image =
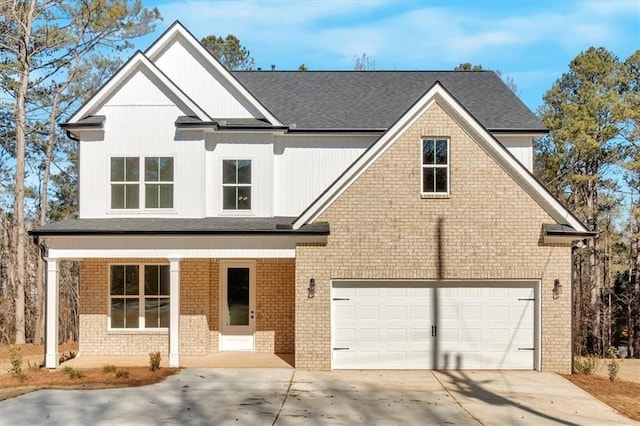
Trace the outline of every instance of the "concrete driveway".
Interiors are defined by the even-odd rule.
[[[365,424],[370,425],[399,424],[493,425],[534,424],[569,425],[636,424],[559,376],[551,373],[478,371],[344,371],[328,373],[296,371],[292,369],[187,369],[159,384],[137,388],[77,391],[45,390],[0,402],[0,425],[50,425],[123,424],[140,425],[163,424],[213,425],[218,424],[256,425],[339,424],[346,425]]]

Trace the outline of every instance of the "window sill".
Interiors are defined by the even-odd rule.
[[[451,195],[448,193],[439,194],[433,193],[422,193],[421,196],[422,199],[450,199]]]
[[[135,329],[107,329],[107,335],[138,335],[142,334],[147,335],[168,335],[169,331],[169,328],[149,329]]]

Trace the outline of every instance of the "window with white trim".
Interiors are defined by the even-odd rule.
[[[449,194],[449,139],[443,138],[424,138],[422,141],[422,194],[431,195],[445,195]]]
[[[123,265],[110,265],[110,315],[110,329],[149,329],[168,328],[170,315],[169,311],[170,277],[168,265],[142,265],[127,264]]]
[[[251,210],[251,160],[245,160],[223,160],[222,174],[223,210]]]
[[[113,157],[111,160],[111,170],[110,174],[111,188],[111,209],[139,209],[139,182],[140,178],[139,167],[139,157]]]
[[[145,157],[145,208],[173,208],[173,157]]]
[[[111,204],[111,209],[117,210],[122,209],[140,209],[141,204],[146,209],[166,209],[173,208],[173,190],[174,184],[173,157],[112,157],[110,164]],[[140,190],[140,185],[144,185],[144,191]]]

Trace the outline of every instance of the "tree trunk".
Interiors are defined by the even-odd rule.
[[[25,105],[29,81],[30,61],[30,54],[29,49],[35,5],[35,0],[31,0],[24,11],[24,15],[21,20],[22,28],[18,59],[20,76],[16,96],[16,107],[15,111],[16,127],[16,165],[14,195],[14,218],[15,266],[15,344],[21,344],[26,342],[25,312],[25,285],[26,279],[24,201],[26,128]]]

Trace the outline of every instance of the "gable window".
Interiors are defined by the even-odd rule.
[[[426,138],[422,140],[422,194],[440,194],[445,195],[449,193],[449,140],[444,138]]]
[[[110,328],[115,329],[138,329],[165,328],[169,327],[169,265],[110,265]]]
[[[160,209],[173,208],[173,157],[112,157],[110,165],[111,201],[111,209],[140,209],[141,204],[146,209]],[[140,181],[143,175],[145,180]],[[139,188],[144,185],[143,191]]]
[[[223,210],[251,210],[251,160],[223,160],[222,174],[223,200]]]

